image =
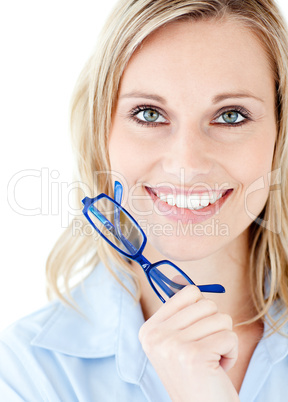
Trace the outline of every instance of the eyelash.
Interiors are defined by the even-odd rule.
[[[236,127],[241,126],[251,119],[250,113],[247,110],[240,106],[234,106],[226,107],[221,109],[213,119],[211,124],[218,125],[228,127]],[[129,119],[138,124],[142,126],[157,127],[160,125],[164,125],[169,123],[150,122],[141,120],[136,117],[138,113],[148,110],[152,110],[158,113],[165,118],[162,110],[152,105],[138,105],[129,112]],[[217,119],[222,115],[228,112],[235,112],[240,114],[244,119],[243,121],[236,123],[213,123],[213,121]]]
[[[169,123],[160,122],[162,123],[156,122],[146,122],[141,120],[136,117],[137,114],[143,111],[150,110],[152,110],[158,113],[162,116],[164,115],[163,111],[160,109],[152,105],[139,105],[132,109],[129,113],[129,118],[133,121],[142,126],[156,127],[160,125],[167,124]]]
[[[247,123],[249,120],[253,120],[251,118],[251,114],[244,108],[240,106],[234,105],[235,106],[226,107],[222,108],[212,120],[212,124],[219,125],[226,127],[237,127]],[[217,119],[221,116],[228,112],[235,112],[239,114],[245,119],[240,122],[236,123],[213,123],[213,121]]]

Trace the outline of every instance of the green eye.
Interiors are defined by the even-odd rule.
[[[247,119],[247,117],[243,116],[241,113],[234,110],[228,110],[220,115],[216,120],[215,118],[215,122],[225,124],[234,124],[235,126],[243,121]]]
[[[148,107],[143,106],[139,106],[133,113],[133,119],[138,123],[144,125],[149,125],[153,127],[168,122],[163,116],[162,114],[155,109]],[[142,111],[140,108],[142,108],[143,107]]]
[[[143,116],[146,121],[151,122],[155,122],[159,117],[159,113],[157,111],[150,109],[146,109],[148,110],[143,111]]]
[[[228,123],[235,123],[237,121],[239,114],[238,112],[233,111],[229,111],[225,113],[221,116],[223,116],[223,120]]]

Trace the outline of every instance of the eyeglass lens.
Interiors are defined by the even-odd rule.
[[[149,275],[152,282],[159,293],[165,301],[167,300],[185,286],[191,284],[177,269],[172,266],[168,264],[161,264],[156,267],[150,268]]]
[[[143,236],[137,225],[133,221],[123,210],[106,197],[103,197],[90,206],[87,211],[90,218],[99,232],[117,248],[132,256],[135,255],[140,248],[144,240]]]

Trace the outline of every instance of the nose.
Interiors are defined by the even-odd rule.
[[[212,170],[215,163],[213,155],[213,141],[199,128],[182,126],[172,133],[170,133],[162,153],[162,167],[165,173],[173,176],[179,178],[183,177],[183,172],[185,175],[185,181],[193,181],[194,178],[198,176],[208,175]]]

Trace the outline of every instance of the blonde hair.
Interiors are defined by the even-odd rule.
[[[260,39],[266,52],[274,73],[277,98],[276,105],[278,132],[272,169],[276,170],[281,167],[281,188],[277,191],[270,191],[266,205],[257,222],[253,222],[250,227],[250,247],[251,251],[250,266],[252,295],[258,314],[251,322],[264,317],[275,300],[279,299],[285,307],[288,306],[288,271],[287,267],[288,237],[288,221],[287,208],[284,196],[288,185],[287,176],[288,169],[287,128],[288,105],[287,92],[288,53],[286,26],[273,0],[176,0],[121,0],[117,4],[104,27],[98,43],[97,50],[87,63],[76,85],[72,104],[71,117],[72,142],[77,161],[77,169],[76,178],[85,185],[86,195],[92,196],[102,192],[112,195],[112,184],[107,173],[110,169],[107,145],[112,115],[116,103],[120,80],[126,65],[137,48],[153,31],[172,21],[187,19],[191,20],[232,18],[243,24]],[[73,221],[57,242],[47,260],[47,279],[49,296],[54,294],[64,301],[63,293],[70,294],[71,280],[77,272],[89,272],[94,269],[99,261],[103,261],[112,274],[117,277],[110,265],[115,264],[124,274],[132,275],[136,291],[134,296],[137,301],[140,295],[138,280],[131,270],[130,265],[100,239],[96,243],[93,236],[84,236],[80,232],[73,233]],[[80,186],[77,196],[77,205],[81,210],[81,200],[85,194]],[[269,295],[265,294],[265,282],[269,278],[270,286]],[[85,227],[85,219],[80,216],[76,219]],[[275,329],[279,329],[284,320],[275,323]]]

